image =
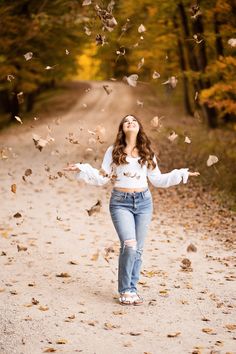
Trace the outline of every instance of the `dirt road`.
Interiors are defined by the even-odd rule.
[[[198,193],[191,203],[188,197],[194,195],[190,179],[188,184],[162,190],[151,187],[154,201],[154,213],[144,252],[142,277],[140,281],[140,293],[145,297],[145,305],[138,307],[123,307],[117,303],[117,262],[119,243],[108,212],[108,203],[112,186],[94,187],[75,181],[71,172],[64,176],[60,173],[67,162],[86,161],[99,168],[104,151],[112,143],[122,116],[133,111],[137,104],[132,88],[120,83],[108,83],[114,91],[108,96],[101,83],[91,83],[91,90],[86,92],[68,114],[51,120],[25,122],[0,132],[0,149],[4,149],[0,163],[1,196],[0,263],[1,272],[0,287],[0,354],[36,354],[44,352],[100,354],[135,354],[236,353],[236,290],[235,247],[224,245],[213,236],[216,231],[209,231],[209,223],[201,224],[202,215],[210,214],[211,219],[216,209],[206,207]],[[99,124],[106,128],[106,143],[93,143],[91,131]],[[49,133],[53,140],[40,151],[35,147],[32,138],[33,133],[45,138]],[[87,210],[100,199],[103,203],[100,213],[89,216]],[[224,224],[213,223],[211,230],[227,233]],[[184,258],[191,260],[191,265],[184,270],[181,266]],[[197,247],[197,252],[188,252],[187,248],[191,242]],[[12,184],[16,184],[16,193],[11,191]],[[92,147],[92,153],[85,150]],[[228,232],[233,233],[230,226]]]

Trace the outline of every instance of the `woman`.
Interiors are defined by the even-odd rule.
[[[118,274],[118,290],[120,294],[119,301],[122,305],[139,305],[143,303],[143,300],[137,292],[137,288],[142,260],[141,257],[143,252],[144,240],[151,220],[153,208],[152,197],[147,182],[147,177],[154,186],[166,188],[180,183],[183,178],[183,183],[187,182],[189,176],[197,176],[200,172],[190,172],[187,168],[175,169],[168,173],[162,174],[158,167],[156,157],[151,147],[151,143],[144,131],[141,123],[134,115],[127,115],[121,121],[114,144],[108,147],[103,159],[101,171],[94,168],[89,164],[71,164],[63,169],[67,171],[75,171],[80,172],[75,176],[78,179],[94,185],[103,185],[110,181],[114,184],[110,200],[109,209],[112,220],[120,241],[120,248]]]

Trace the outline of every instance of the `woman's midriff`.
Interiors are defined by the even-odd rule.
[[[123,192],[132,193],[137,192],[141,192],[146,190],[146,188],[137,188],[133,189],[125,188],[119,188],[115,187],[114,190],[120,191]]]

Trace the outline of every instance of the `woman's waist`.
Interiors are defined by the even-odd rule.
[[[115,187],[114,186],[113,191],[124,192],[128,193],[143,192],[147,190],[147,187],[137,188],[125,188],[119,187]]]

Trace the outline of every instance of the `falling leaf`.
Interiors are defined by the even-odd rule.
[[[106,37],[101,35],[102,34],[97,34],[96,37],[96,45],[101,45],[102,47],[105,43]]]
[[[173,131],[168,137],[168,138],[170,141],[174,141],[178,136],[178,134],[177,134]]]
[[[145,59],[143,58],[141,58],[140,62],[138,64],[138,70],[144,65]]]
[[[143,107],[144,103],[140,101],[137,99],[137,105]]]
[[[228,44],[232,47],[236,47],[236,38],[231,38],[228,40]]]
[[[126,80],[129,85],[133,87],[136,87],[138,78],[138,75],[137,74],[133,74],[127,77],[125,75],[123,79]]]
[[[11,81],[15,79],[16,78],[12,75],[11,74],[7,75],[7,81],[11,82]]]
[[[103,85],[103,87],[105,91],[108,95],[112,92],[112,89],[108,86],[110,85]]]
[[[177,332],[173,333],[167,334],[167,337],[176,337],[180,335],[182,333],[180,332]]]
[[[67,272],[63,272],[59,274],[56,274],[56,277],[60,277],[65,278],[71,277]]]
[[[146,30],[145,26],[142,24],[138,27],[138,32],[141,33],[145,32]]]
[[[73,265],[78,265],[78,262],[74,261],[73,262],[72,260],[67,263]]]
[[[102,205],[101,200],[98,200],[96,204],[92,206],[89,210],[87,208],[86,211],[87,211],[89,216],[93,215],[95,213],[100,212],[101,207]]]
[[[184,142],[187,143],[191,143],[191,141],[186,135]]]
[[[84,0],[82,4],[82,6],[87,6],[91,4],[92,3],[91,0]]]
[[[49,142],[50,141],[51,141],[49,137],[47,140],[46,140],[40,137],[39,135],[33,134],[33,137],[32,138],[34,142],[36,148],[40,150],[38,151],[42,151],[42,150]]]
[[[91,35],[91,31],[90,30],[87,26],[84,27],[85,33],[88,37],[89,36]]]
[[[33,53],[31,52],[26,52],[28,53],[24,54],[24,56],[26,60],[27,61],[31,59],[32,59],[33,55]]]
[[[152,77],[153,79],[157,79],[160,78],[160,74],[156,71],[154,71]]]
[[[13,117],[22,124],[23,124],[23,123],[20,117],[18,116]]]
[[[96,253],[92,255],[91,260],[93,261],[97,261],[98,260],[100,251],[98,249]]]
[[[65,51],[66,55],[69,55],[69,51],[66,49]]]
[[[12,216],[16,218],[21,218],[22,216],[18,211],[17,213]]]
[[[11,186],[11,190],[13,193],[17,193],[16,192],[17,187],[16,184],[12,184]]]
[[[197,90],[195,93],[194,100],[196,101],[198,97],[199,94]]]
[[[177,87],[176,86],[178,81],[176,77],[174,76],[170,76],[172,77],[168,78],[168,80],[162,83],[163,85],[168,84],[173,88]]]
[[[24,96],[23,92],[19,92],[19,94],[18,92],[16,96],[17,96],[18,103],[21,104],[24,102]]]
[[[154,116],[156,117],[153,117],[151,121],[150,120],[150,124],[155,128],[157,128],[162,125],[161,124],[160,122],[162,118],[163,120],[164,116],[158,117],[159,116]]]
[[[198,44],[199,44],[204,40],[202,38],[200,39],[197,34],[194,34],[193,37],[194,41]]]
[[[108,330],[112,330],[113,328],[117,328],[121,327],[118,325],[115,325],[107,322],[105,323],[104,324],[104,329]]]
[[[218,162],[219,160],[217,156],[213,155],[209,155],[206,165],[207,163],[207,166],[210,166]]]
[[[190,243],[187,248],[187,252],[197,252],[197,248],[194,244]]]

